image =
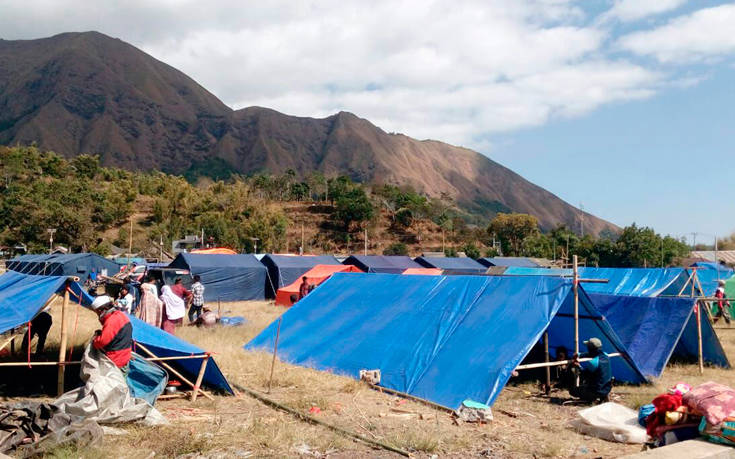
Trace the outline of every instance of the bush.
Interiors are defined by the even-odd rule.
[[[404,255],[402,256],[408,255],[408,248],[405,244],[400,242],[396,242],[385,248],[382,255]]]

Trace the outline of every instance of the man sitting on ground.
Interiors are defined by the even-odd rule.
[[[112,298],[106,295],[101,295],[94,299],[91,307],[98,316],[99,320],[102,325],[102,329],[95,332],[95,336],[92,343],[95,349],[101,350],[122,372],[125,377],[129,369],[129,364],[132,354],[132,346],[133,342],[132,333],[132,324],[125,313],[115,308]]]
[[[573,365],[581,369],[581,385],[572,387],[569,390],[570,395],[577,397],[587,402],[594,402],[598,400],[604,401],[608,401],[609,394],[612,388],[612,376],[610,363],[608,355],[602,351],[602,341],[598,338],[594,337],[584,342],[589,352],[581,356],[592,359],[581,363],[577,354],[573,355]]]

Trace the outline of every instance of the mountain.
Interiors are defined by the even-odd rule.
[[[266,108],[252,107],[234,111],[186,75],[122,41],[96,32],[63,34],[38,40],[0,41],[0,144],[33,143],[69,157],[84,153],[99,154],[104,165],[136,169],[154,169],[181,174],[221,167],[244,174],[263,172],[281,173],[290,168],[302,176],[316,170],[329,174],[345,174],[360,182],[408,185],[433,197],[447,192],[466,211],[488,219],[499,211],[535,214],[544,230],[563,223],[577,230],[582,219],[586,232],[616,231],[618,227],[578,209],[499,164],[474,151],[431,140],[416,140],[404,135],[387,133],[369,122],[345,111],[322,119],[289,116]]]

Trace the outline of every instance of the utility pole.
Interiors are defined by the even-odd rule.
[[[300,255],[302,255],[305,249],[305,239],[304,224],[302,221],[301,228],[301,251]]]
[[[162,262],[163,260],[163,244],[162,235],[161,233],[159,243],[160,251],[160,255],[159,262]]]
[[[692,250],[696,250],[696,237],[698,233],[697,232],[693,232],[689,234],[693,235],[691,236],[693,237]]]
[[[254,237],[249,238],[253,241],[254,245],[254,254],[257,254],[257,243],[259,240],[259,238],[255,237]]]
[[[581,209],[580,218],[580,233],[581,237],[584,237],[584,207],[582,203],[580,201],[580,211]]]
[[[49,253],[53,252],[53,237],[54,233],[58,230],[55,228],[50,228],[46,231],[50,234],[49,241]]]
[[[365,228],[364,233],[364,255],[367,255],[368,247],[368,239],[367,228]]]

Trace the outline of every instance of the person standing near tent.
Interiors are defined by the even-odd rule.
[[[310,287],[306,276],[302,276],[302,283],[300,284],[299,291],[299,300],[303,299],[310,291]]]
[[[134,296],[130,293],[130,289],[126,284],[120,288],[119,296],[117,300],[115,300],[115,306],[120,310],[126,313],[131,314],[134,300]]]
[[[187,303],[191,300],[192,293],[184,286],[180,277],[175,279],[174,285],[171,288],[172,292]]]
[[[612,373],[608,355],[602,351],[602,343],[599,338],[593,337],[583,343],[587,348],[588,352],[581,357],[592,358],[588,361],[580,362],[577,354],[574,355],[572,364],[576,367],[581,369],[581,377],[582,381],[581,385],[569,388],[569,394],[588,402],[594,402],[598,400],[607,401],[610,392],[612,388]]]
[[[163,310],[162,329],[170,334],[175,335],[175,330],[177,326],[182,324],[186,309],[184,300],[174,293],[169,285],[163,285],[162,290],[161,299],[163,303]]]
[[[725,322],[729,325],[731,321],[728,310],[730,308],[730,304],[727,300],[727,296],[725,292],[725,284],[726,284],[724,280],[718,280],[718,287],[715,293],[715,297],[721,300],[717,302],[718,310],[713,316],[713,323],[717,323],[720,317],[724,318]]]
[[[163,304],[158,295],[158,291],[153,277],[148,276],[141,285],[141,298],[138,310],[138,317],[143,321],[160,329],[162,325],[162,312]]]
[[[29,330],[24,335],[21,347],[23,354],[27,354],[30,343],[34,336],[38,336],[38,338],[35,355],[38,356],[42,354],[44,350],[46,338],[53,322],[50,312],[50,306],[46,306],[30,323]]]
[[[99,320],[102,325],[102,329],[96,331],[92,343],[94,348],[104,352],[107,356],[122,372],[125,377],[129,369],[129,364],[132,354],[132,346],[133,342],[132,333],[132,325],[129,319],[125,313],[115,308],[114,302],[112,298],[106,295],[100,295],[92,302],[91,307],[98,316]]]
[[[201,282],[201,279],[199,275],[195,275],[193,278],[194,282],[191,287],[191,306],[188,312],[189,323],[195,322],[197,318],[201,316],[204,303],[204,298],[203,296],[205,288]]]

